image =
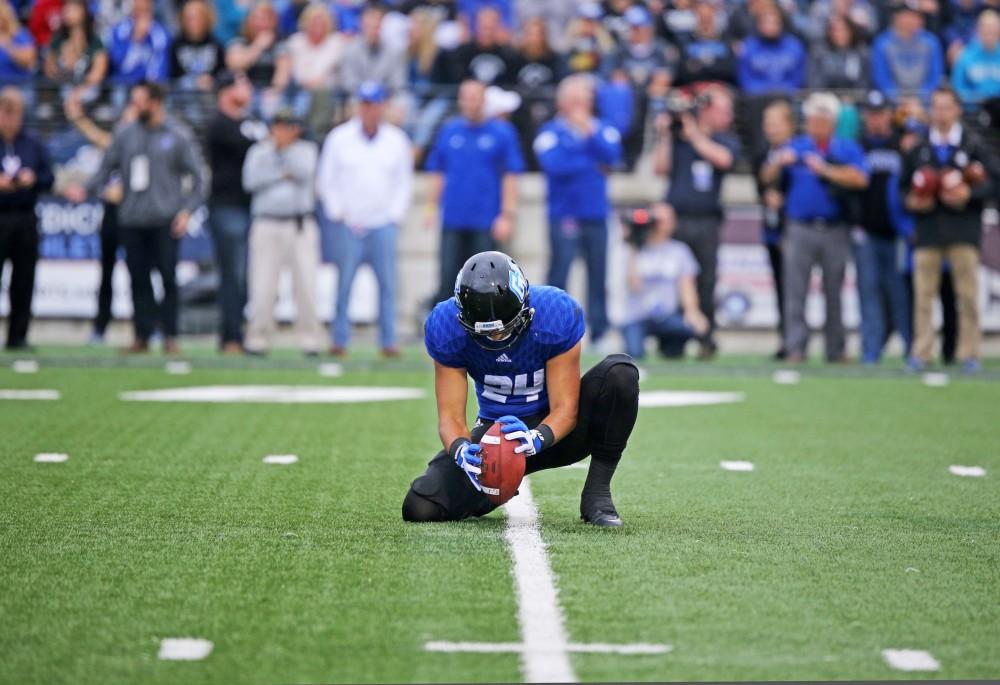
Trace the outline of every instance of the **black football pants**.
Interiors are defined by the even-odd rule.
[[[554,445],[527,459],[526,474],[569,465],[590,456],[609,461],[617,461],[621,456],[636,421],[638,408],[638,370],[632,358],[624,354],[612,354],[584,374],[581,383],[577,424],[571,433]],[[464,472],[443,449],[429,463],[426,471],[413,482],[402,504],[403,520],[415,522],[449,521],[484,515],[496,508],[485,495],[475,489]],[[478,442],[491,426],[493,421],[478,419],[470,436],[473,442]],[[521,417],[529,427],[536,427],[545,416]]]

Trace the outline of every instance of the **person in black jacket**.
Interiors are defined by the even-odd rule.
[[[0,274],[6,259],[12,263],[9,294],[10,306],[6,344],[7,349],[27,349],[27,336],[30,319],[39,239],[37,228],[36,205],[39,195],[52,187],[53,175],[48,155],[42,144],[22,130],[24,104],[20,91],[12,86],[0,90]]]
[[[209,196],[209,225],[220,276],[218,296],[221,320],[220,344],[223,354],[240,354],[243,350],[243,313],[247,300],[248,237],[250,226],[250,197],[234,179],[241,178],[243,164],[249,149],[254,143],[267,137],[268,130],[265,124],[248,116],[246,111],[252,100],[253,90],[249,80],[242,74],[223,72],[218,77],[219,86],[217,112],[208,127],[206,145],[212,178]]]
[[[456,86],[466,79],[475,79],[487,85],[495,85],[507,88],[515,87],[522,58],[508,43],[503,33],[502,19],[499,10],[486,5],[476,13],[476,25],[474,39],[452,49],[439,52],[432,70],[431,80],[435,85]]]
[[[900,189],[905,195],[905,207],[915,215],[914,290],[915,335],[912,356],[908,362],[910,370],[919,371],[933,359],[934,333],[932,318],[932,303],[938,292],[943,262],[946,258],[950,265],[959,311],[958,357],[966,371],[978,372],[981,337],[978,306],[978,270],[984,200],[994,196],[999,174],[995,157],[980,139],[961,125],[961,105],[955,92],[948,87],[938,87],[932,94],[929,133],[907,154],[900,180]]]

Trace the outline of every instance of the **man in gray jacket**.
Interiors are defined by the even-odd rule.
[[[174,123],[166,118],[163,89],[154,83],[141,83],[132,88],[131,102],[138,118],[115,135],[98,170],[86,185],[86,194],[95,197],[101,193],[114,173],[121,177],[124,195],[118,209],[118,219],[132,286],[135,338],[128,351],[138,353],[147,352],[159,307],[165,354],[176,354],[180,351],[176,339],[178,332],[178,294],[175,273],[180,238],[185,235],[191,214],[202,202],[203,177],[194,142]],[[157,306],[150,278],[153,268],[159,272],[163,286],[163,301]]]
[[[272,122],[270,137],[255,144],[249,149],[242,170],[243,189],[251,195],[252,221],[249,242],[249,289],[251,312],[243,349],[250,354],[263,354],[268,351],[274,327],[274,310],[282,269],[289,268],[296,304],[296,323],[303,350],[308,357],[318,354],[323,338],[316,310],[316,281],[320,258],[320,242],[318,226],[314,214],[316,201],[314,183],[317,167],[318,149],[315,143],[299,139],[303,128],[292,112],[286,109],[278,112]]]

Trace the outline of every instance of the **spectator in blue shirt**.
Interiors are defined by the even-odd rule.
[[[811,95],[804,103],[805,133],[793,139],[788,146],[767,160],[759,175],[766,185],[778,181],[787,189],[785,205],[786,220],[783,252],[785,346],[788,362],[798,363],[804,361],[809,335],[805,311],[812,268],[816,264],[822,268],[826,318],[824,327],[826,359],[832,363],[845,360],[845,337],[841,311],[841,292],[851,249],[846,203],[850,192],[866,189],[868,182],[867,167],[863,151],[856,141],[833,136],[841,106],[835,94],[819,92]]]
[[[936,36],[924,29],[924,18],[913,0],[908,0],[905,4],[898,4],[893,15],[891,27],[879,35],[874,43],[872,51],[872,80],[874,87],[891,99],[897,99],[901,95],[918,95],[925,101],[944,76],[944,62],[940,41]]]
[[[440,252],[440,280],[436,302],[451,298],[455,276],[469,257],[480,252],[494,250],[511,237],[518,196],[518,176],[524,166],[516,131],[508,121],[487,118],[485,111],[485,85],[473,79],[461,83],[458,96],[459,115],[444,124],[438,134],[426,162],[426,170],[430,173],[426,219],[428,224],[434,223],[440,214],[442,232]]]
[[[606,293],[608,221],[609,206],[606,174],[622,160],[621,135],[615,127],[595,118],[593,114],[594,88],[590,76],[574,75],[561,81],[557,95],[558,116],[542,128],[534,143],[533,149],[546,178],[551,251],[548,284],[565,289],[571,264],[581,249],[586,257],[588,285],[587,309],[592,342],[600,342],[608,328]]]
[[[977,38],[967,45],[959,56],[952,73],[952,85],[965,106],[977,105],[988,99],[1000,97],[1000,16],[994,10],[987,10],[980,15],[977,26]]]
[[[166,29],[154,18],[152,0],[133,0],[131,15],[113,28],[108,46],[111,69],[111,79],[118,84],[131,85],[143,82],[165,82],[169,74],[170,48],[170,37]]]
[[[756,18],[757,35],[750,36],[744,43],[743,50],[738,62],[737,79],[742,91],[750,95],[758,95],[791,92],[804,87],[806,76],[806,52],[800,40],[785,30],[783,16],[775,5],[760,12]]]
[[[217,19],[214,34],[217,40],[224,46],[239,36],[245,18],[248,13],[250,3],[239,0],[215,0]]]
[[[6,85],[27,82],[31,77],[37,62],[37,50],[30,32],[20,24],[11,6],[5,2],[0,2],[0,84]]]

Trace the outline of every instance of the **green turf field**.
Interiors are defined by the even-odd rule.
[[[0,401],[0,683],[460,682],[521,680],[518,655],[426,653],[426,641],[519,642],[520,636],[503,513],[455,524],[407,525],[399,517],[401,497],[437,447],[430,368],[416,351],[397,363],[355,362],[338,378],[323,377],[296,357],[228,362],[197,354],[190,375],[165,374],[162,357],[124,363],[107,354],[65,348],[43,350],[37,374],[14,374],[10,356],[0,356],[0,389],[54,389],[59,401]],[[1000,382],[994,375],[935,388],[900,374],[805,369],[800,385],[775,385],[766,366],[732,360],[713,366],[651,364],[641,389],[744,392],[743,402],[711,406],[643,408],[614,485],[626,529],[594,531],[576,519],[584,470],[570,469],[533,475],[531,484],[570,639],[578,643],[665,643],[673,651],[655,656],[573,654],[571,663],[579,680],[893,679],[904,678],[1000,678]],[[200,404],[123,402],[119,392],[176,387],[242,385],[389,386],[424,389],[427,399],[365,404]],[[212,640],[215,650],[202,662],[159,661],[160,638],[187,636]],[[939,672],[913,674],[890,669],[880,654],[887,647],[927,650],[941,663]],[[986,477],[957,477],[947,470],[952,464],[984,466]],[[296,454],[300,463],[288,466],[264,465],[267,454]],[[720,460],[753,461],[754,472],[724,472]],[[66,463],[34,463],[35,453],[68,453]]]

